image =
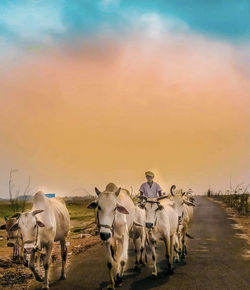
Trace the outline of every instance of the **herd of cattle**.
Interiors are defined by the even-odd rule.
[[[189,224],[193,217],[194,199],[190,191],[184,192],[173,185],[170,190],[170,195],[164,195],[158,198],[148,198],[144,196],[137,196],[138,201],[134,203],[128,190],[119,188],[114,183],[109,183],[103,193],[95,188],[97,198],[87,206],[91,209],[95,209],[96,215],[96,221],[101,239],[104,243],[106,250],[107,263],[110,279],[109,290],[121,285],[128,258],[129,238],[133,240],[135,251],[135,260],[136,266],[147,263],[147,253],[146,248],[150,248],[153,262],[152,275],[157,277],[157,266],[156,241],[163,240],[166,248],[166,256],[169,272],[173,272],[173,263],[179,261],[184,258],[187,252],[185,240],[186,236],[190,237],[187,232]],[[65,204],[62,200],[57,198],[49,199],[41,192],[37,192],[33,199],[33,206],[31,210],[21,213],[17,213],[10,218],[6,218],[6,222],[0,228],[7,230],[7,245],[12,246],[15,252],[20,251],[24,262],[31,270],[37,280],[43,282],[43,289],[49,289],[49,264],[54,242],[60,241],[61,247],[62,266],[60,279],[66,279],[65,268],[67,256],[66,240],[70,226],[70,220],[69,213]],[[43,263],[45,274],[42,278],[37,270],[36,261],[40,262],[40,255],[43,248],[47,251]]]

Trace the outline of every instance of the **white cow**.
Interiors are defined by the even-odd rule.
[[[45,196],[43,192],[37,192],[34,197],[32,210],[19,215],[18,222],[10,228],[13,231],[19,228],[23,238],[24,253],[31,253],[31,256],[29,266],[38,281],[43,281],[43,289],[49,289],[49,262],[54,242],[59,241],[61,245],[62,267],[60,279],[66,279],[65,271],[65,267],[67,256],[66,238],[69,230],[70,222],[69,214],[65,204],[62,200],[56,198],[50,199]],[[34,265],[35,253],[37,250],[41,250],[42,248],[46,248],[46,255],[44,261],[45,276],[43,280],[37,272]]]
[[[130,232],[130,237],[133,241],[135,249],[135,254],[136,258],[135,265],[135,269],[137,269],[138,265],[145,265],[147,262],[147,258],[145,246],[146,240],[146,232],[145,228],[146,216],[145,211],[142,207],[141,203],[139,203],[135,205],[135,218],[133,226]]]
[[[95,188],[96,193],[98,196],[98,200],[91,202],[88,206],[88,208],[97,208],[97,221],[100,233],[100,238],[105,241],[107,258],[107,265],[109,272],[111,283],[108,287],[111,289],[115,289],[115,285],[121,285],[123,275],[128,258],[128,254],[129,232],[134,224],[135,206],[127,190],[119,188],[114,183],[109,183],[104,191],[102,192]]]
[[[174,206],[176,211],[177,212],[179,221],[181,220],[182,224],[182,228],[181,243],[182,241],[181,250],[181,258],[185,258],[185,254],[187,253],[186,245],[185,242],[186,236],[190,236],[187,233],[188,227],[192,219],[193,215],[193,208],[195,205],[186,198],[183,196],[185,196],[185,192],[184,192],[180,189],[176,190],[176,186],[172,185],[170,192],[172,196],[171,198],[174,202]]]
[[[146,227],[148,230],[148,238],[149,242],[152,252],[153,268],[152,272],[152,276],[156,277],[158,273],[157,268],[156,243],[159,240],[163,240],[165,244],[166,250],[166,257],[168,265],[168,270],[171,274],[173,270],[173,254],[175,237],[177,229],[178,223],[178,216],[174,208],[174,204],[172,201],[168,200],[166,196],[164,196],[157,199],[151,199],[143,197],[146,201],[145,205],[146,217]]]

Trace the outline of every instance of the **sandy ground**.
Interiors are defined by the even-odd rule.
[[[243,215],[239,215],[235,209],[229,207],[228,208],[226,204],[220,201],[211,198],[208,199],[219,204],[223,209],[230,219],[231,219],[236,222],[231,226],[235,229],[238,229],[242,231],[243,232],[238,234],[241,238],[245,239],[248,243],[250,246],[250,216]],[[250,257],[250,252],[249,255]]]
[[[15,289],[29,289],[33,284],[33,287],[37,283],[29,269],[25,267],[21,264],[13,263],[10,258],[12,253],[12,248],[4,247],[0,247],[0,289],[6,289],[4,290]],[[93,224],[91,227],[82,232],[78,233],[70,233],[70,234],[67,240],[68,246],[68,256],[67,267],[70,265],[72,257],[84,252],[88,249],[96,245],[100,242],[99,236],[94,235],[95,231],[95,227]],[[59,243],[55,243],[52,254],[52,267],[57,267],[61,264],[60,247]],[[41,265],[40,273],[43,273],[43,268]],[[5,232],[3,232],[3,236],[5,239]],[[85,227],[87,223],[83,225],[83,229]]]

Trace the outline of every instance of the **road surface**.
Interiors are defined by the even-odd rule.
[[[166,271],[166,265],[163,244],[158,244],[158,255],[159,277],[156,281],[151,279],[151,267],[142,268],[140,273],[133,271],[134,262],[133,249],[129,250],[130,260],[123,285],[120,289],[179,289],[183,290],[200,289],[218,290],[225,289],[236,290],[250,289],[250,258],[244,258],[243,254],[249,250],[246,240],[240,239],[236,234],[241,232],[232,228],[233,221],[227,217],[222,208],[216,203],[209,200],[205,197],[197,197],[196,201],[199,205],[195,210],[194,219],[189,232],[195,239],[188,241],[188,254],[184,262],[177,264],[173,275],[169,276]],[[98,245],[72,259],[72,263],[67,272],[67,280],[63,281],[55,281],[51,283],[51,289],[66,290],[89,289],[104,289],[107,284],[108,277],[103,245]]]

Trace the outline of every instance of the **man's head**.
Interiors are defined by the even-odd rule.
[[[152,182],[154,178],[154,173],[150,171],[146,171],[148,172],[145,172],[145,177],[146,175],[147,182]]]

